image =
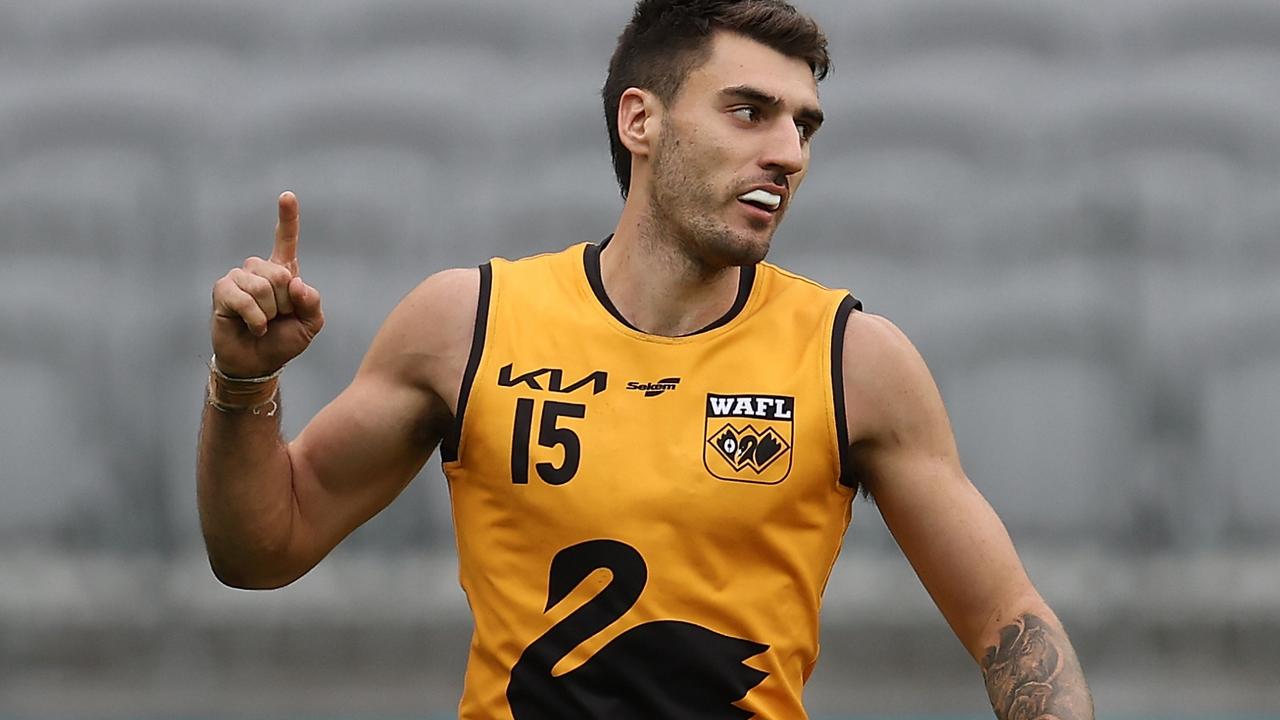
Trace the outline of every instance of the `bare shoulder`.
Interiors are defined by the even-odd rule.
[[[912,342],[900,328],[887,318],[869,313],[852,313],[849,319],[844,338],[844,367],[847,383],[860,387],[865,391],[897,393],[909,389],[921,379],[920,373],[928,374],[923,359]]]
[[[843,367],[846,406],[851,442],[872,440],[885,435],[893,436],[918,430],[920,425],[945,422],[945,415],[936,386],[923,358],[906,334],[887,318],[870,313],[853,313],[849,319],[844,339]]]
[[[426,334],[423,338],[432,342],[449,344],[460,342],[469,345],[478,303],[480,288],[480,269],[475,267],[446,269],[428,277],[406,295],[388,321],[403,321],[411,324],[403,331],[411,331],[416,324],[418,333],[423,329],[420,324],[428,320],[427,325],[439,331]]]
[[[438,272],[428,277],[406,295],[389,315],[377,335],[361,368],[361,373],[385,371],[431,391],[447,404],[451,413],[454,407],[472,342],[479,299],[481,281],[479,268],[457,268]]]

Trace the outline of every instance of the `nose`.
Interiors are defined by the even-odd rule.
[[[764,151],[760,159],[761,168],[788,176],[801,172],[805,167],[805,153],[798,128],[788,119],[781,119],[768,135]]]

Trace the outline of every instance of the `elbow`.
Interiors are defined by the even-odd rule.
[[[302,573],[283,572],[278,569],[233,564],[221,561],[210,554],[209,561],[211,570],[215,578],[223,585],[230,588],[242,590],[274,590],[282,588],[292,583],[300,577]]]
[[[1060,623],[1053,611],[1032,587],[1030,590],[1007,598],[997,606],[980,627],[978,632],[970,637],[969,641],[964,643],[975,661],[981,662],[995,647],[999,646],[1002,639],[1007,633],[1016,633],[1022,630],[1029,618],[1039,622],[1048,621],[1060,627]]]

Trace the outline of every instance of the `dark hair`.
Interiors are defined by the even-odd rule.
[[[651,91],[668,106],[674,101],[688,75],[709,58],[713,30],[724,30],[750,38],[784,54],[807,62],[817,80],[823,80],[831,69],[826,37],[814,21],[783,0],[639,0],[632,18],[620,36],[609,66],[608,76],[602,91],[614,170],[624,199],[630,190],[631,152],[621,143],[617,121],[618,108],[623,92],[633,87]]]

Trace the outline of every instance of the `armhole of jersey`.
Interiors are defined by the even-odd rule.
[[[442,463],[456,462],[459,458],[459,450],[466,407],[483,352],[486,338],[492,286],[492,263],[485,263],[479,266],[480,274],[480,282],[476,314],[472,340],[467,363],[461,383],[455,417],[449,432],[441,444],[441,453]]]
[[[839,483],[857,492],[858,484],[850,466],[850,452],[844,390],[843,366],[844,356],[844,341],[849,317],[852,312],[862,310],[862,303],[851,295],[846,295],[839,305],[834,318],[831,343],[831,374],[839,466]]]

